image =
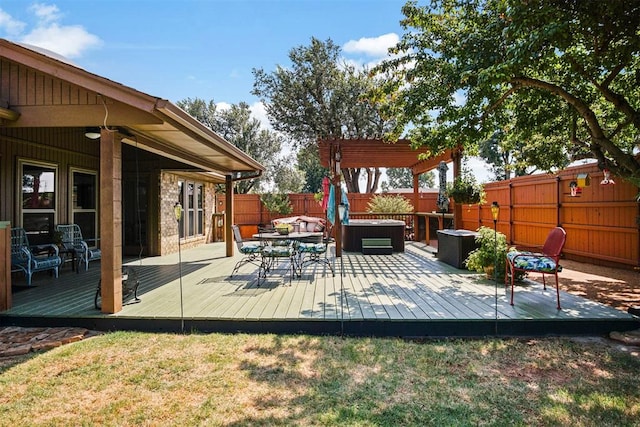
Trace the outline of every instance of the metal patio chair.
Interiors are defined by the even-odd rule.
[[[330,228],[326,228],[319,242],[301,242],[297,248],[299,256],[298,263],[299,276],[301,276],[305,267],[312,264],[326,264],[332,272],[332,276],[335,277],[335,272],[331,261],[328,257],[328,244],[332,241]]]
[[[545,274],[553,274],[555,278],[557,298],[557,310],[561,309],[560,302],[558,278],[558,273],[562,268],[559,263],[559,259],[566,240],[566,231],[561,227],[556,227],[549,232],[541,252],[519,251],[519,250],[507,252],[506,260],[507,266],[507,273],[505,276],[505,284],[510,274],[511,286],[511,305],[514,305],[514,286],[515,278],[518,272],[524,272],[541,273],[543,278],[543,286],[546,291],[546,285]]]
[[[76,224],[67,224],[65,225],[56,225],[56,231],[60,233],[62,245],[66,251],[74,252],[75,256],[74,257],[76,264],[76,271],[79,272],[79,268],[82,263],[87,271],[89,266],[89,261],[97,260],[101,258],[101,249],[90,247],[83,237],[80,227]]]
[[[37,254],[33,252],[28,240],[27,234],[23,228],[18,227],[11,229],[11,271],[14,272],[20,271],[24,272],[27,280],[27,284],[31,285],[33,273],[40,271],[52,270],[57,278],[62,261],[59,255],[59,249],[55,244],[39,245]]]
[[[239,252],[245,256],[236,263],[229,277],[232,277],[238,270],[242,266],[249,263],[254,265],[260,268],[261,262],[261,247],[258,242],[247,243],[242,237],[239,227],[236,225],[232,225],[233,236]]]

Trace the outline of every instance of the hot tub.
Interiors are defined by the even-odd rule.
[[[382,219],[378,220],[368,219],[351,219],[348,224],[342,224],[342,250],[350,252],[362,252],[362,238],[390,238],[394,252],[404,252],[405,222],[400,220]]]

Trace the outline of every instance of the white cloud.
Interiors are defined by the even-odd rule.
[[[354,54],[363,54],[370,57],[381,58],[388,55],[388,49],[397,44],[399,40],[399,36],[394,33],[390,33],[372,38],[361,38],[358,40],[352,40],[347,42],[343,47],[344,52]]]
[[[5,12],[0,8],[0,30],[4,30],[7,34],[13,36],[22,33],[26,25],[26,24],[20,21],[15,19],[10,15]]]
[[[102,42],[98,37],[89,33],[81,26],[59,26],[56,22],[44,27],[39,27],[35,29],[21,39],[22,42],[50,50],[63,56],[72,58],[81,56],[86,49],[99,46]]]
[[[28,30],[25,23],[14,19],[4,11],[0,10],[0,28],[4,30],[17,41],[48,50],[64,57],[72,58],[79,57],[88,49],[101,45],[102,41],[98,36],[92,34],[80,25],[62,25],[60,22],[63,16],[58,7],[52,4],[38,3],[28,6],[28,11],[34,15],[37,21],[34,28]]]
[[[262,128],[269,130],[273,129],[267,115],[266,108],[262,102],[256,102],[250,106],[250,110],[253,118],[255,118],[259,120],[261,124]]]
[[[61,17],[60,11],[56,5],[49,5],[41,3],[36,3],[29,7],[29,11],[34,13],[40,22],[42,24],[54,22],[58,21]]]

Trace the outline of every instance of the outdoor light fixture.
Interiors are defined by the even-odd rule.
[[[344,218],[346,211],[346,206],[344,203],[340,203],[338,206],[338,211],[341,223],[344,219]]]
[[[497,201],[493,201],[491,207],[491,211],[494,224],[494,265],[495,287],[495,335],[498,335],[498,275],[498,265],[497,242],[497,222],[499,214],[500,207]]]
[[[174,206],[174,213],[176,221],[178,221],[179,222],[182,216],[183,209],[181,204],[178,202],[176,202]]]
[[[101,136],[100,128],[96,127],[90,127],[86,128],[85,133],[84,135],[89,139],[95,140],[100,138]]]
[[[495,224],[497,222],[500,208],[498,203],[497,201],[493,201],[491,207],[491,209],[492,217]]]

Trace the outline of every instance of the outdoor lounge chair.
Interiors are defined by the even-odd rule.
[[[231,277],[235,274],[242,265],[249,263],[254,265],[260,268],[261,262],[261,246],[257,243],[246,243],[243,239],[239,227],[236,225],[232,225],[233,236],[239,252],[245,256],[237,262],[230,276]]]
[[[59,250],[57,246],[53,244],[43,245],[38,246],[38,253],[34,253],[30,246],[26,232],[23,228],[11,228],[11,272],[21,271],[25,273],[27,280],[27,284],[31,286],[32,276],[34,272],[41,271],[52,270],[57,278],[60,266],[62,262],[59,254]]]
[[[511,281],[511,305],[514,305],[514,283],[517,272],[526,272],[541,273],[543,278],[543,286],[546,291],[546,285],[545,274],[553,274],[555,278],[557,298],[557,310],[561,309],[560,302],[558,278],[558,272],[562,269],[559,263],[559,259],[566,240],[566,231],[561,227],[556,227],[550,231],[546,239],[543,247],[541,253],[525,251],[509,251],[506,256],[507,272],[505,279],[505,284],[510,275]]]
[[[97,260],[101,258],[101,249],[90,247],[83,237],[80,227],[76,224],[68,224],[66,225],[56,225],[56,231],[60,233],[62,245],[66,251],[72,251],[75,253],[76,271],[79,272],[79,266],[83,263],[85,267],[85,271],[88,270],[89,261]]]

